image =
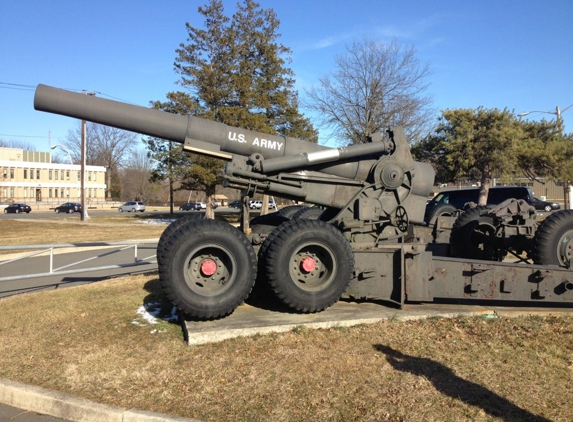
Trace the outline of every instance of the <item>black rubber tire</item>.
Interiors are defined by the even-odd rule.
[[[424,218],[427,225],[434,225],[439,217],[444,216],[455,216],[458,210],[453,205],[440,203],[442,204],[437,204],[428,210]]]
[[[208,219],[196,219],[178,228],[166,241],[161,253],[159,271],[161,285],[168,299],[186,315],[199,319],[212,319],[225,316],[233,312],[248,296],[254,286],[257,269],[257,259],[253,248],[244,234],[226,222]],[[216,264],[216,271],[211,277],[202,273],[202,265],[206,260]]]
[[[19,209],[16,209],[15,212],[17,214],[21,213],[20,212]]]
[[[266,265],[266,252],[269,246],[280,231],[276,228],[291,219],[279,216],[274,213],[275,219],[268,219],[268,221],[261,221],[268,224],[258,224],[253,226],[253,233],[257,233],[267,235],[258,252],[258,268],[256,281],[252,291],[246,302],[258,307],[263,303],[267,304],[277,298],[274,292],[271,288],[267,277],[265,273]]]
[[[292,218],[296,213],[302,209],[309,208],[308,206],[300,205],[291,205],[293,206],[288,206],[283,208],[278,211],[277,212],[278,215],[288,218]]]
[[[73,209],[69,209],[68,212],[70,214],[71,214],[75,211]]]
[[[292,219],[305,219],[318,220],[320,216],[323,212],[324,211],[322,208],[316,207],[306,207],[302,209],[301,209],[295,213],[292,217]]]
[[[548,265],[556,265],[566,267],[570,267],[573,253],[573,210],[561,210],[553,213],[546,218],[540,225],[536,231],[534,240],[533,259],[535,264]]]
[[[180,228],[191,221],[196,220],[203,217],[199,215],[188,215],[178,219],[169,224],[167,228],[163,232],[158,242],[156,255],[159,266],[160,257],[163,255],[163,248],[167,239],[175,232]]]
[[[298,219],[285,222],[274,231],[265,252],[265,272],[270,286],[275,295],[285,304],[298,312],[309,313],[323,310],[337,302],[348,287],[352,279],[354,268],[354,257],[350,244],[342,234],[333,226],[319,220]],[[316,265],[316,269],[304,272],[301,268],[303,258],[311,258]]]
[[[55,213],[59,214],[60,213],[59,209],[55,209]]]
[[[549,205],[548,205],[544,207],[544,209],[546,212],[550,212],[552,209],[553,208]]]
[[[497,250],[495,243],[496,240],[494,236],[496,228],[494,222],[494,218],[486,215],[479,215],[484,210],[491,207],[486,206],[477,206],[462,213],[457,219],[452,228],[450,236],[450,251],[453,256],[470,259],[475,259],[493,261],[501,261],[506,253]]]
[[[123,209],[121,208],[118,209],[119,212],[123,212]]]

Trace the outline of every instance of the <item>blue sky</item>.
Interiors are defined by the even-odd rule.
[[[448,108],[507,108],[518,113],[531,110],[555,112],[555,107],[567,108],[573,101],[573,0],[534,1],[530,0],[428,1],[259,0],[262,7],[273,8],[281,22],[281,42],[292,50],[292,68],[295,73],[300,97],[304,96],[304,88],[317,83],[319,78],[332,71],[335,54],[342,54],[351,43],[365,37],[385,42],[395,37],[403,45],[414,45],[420,62],[429,63],[432,73],[430,91],[437,111]],[[4,0],[0,8],[0,139],[24,141],[43,151],[67,136],[69,130],[78,127],[74,119],[34,111],[32,88],[41,83],[67,89],[95,91],[101,96],[146,106],[153,100],[163,100],[167,92],[179,89],[173,66],[176,47],[187,39],[185,22],[202,27],[203,21],[196,8],[206,1],[102,0],[98,1],[70,0]],[[562,114],[567,133],[573,131],[573,107]],[[527,119],[555,119],[555,114],[533,113]],[[224,2],[228,16],[232,14],[236,4],[236,0]]]

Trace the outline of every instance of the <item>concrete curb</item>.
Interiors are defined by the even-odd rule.
[[[8,380],[0,379],[0,402],[10,406],[76,422],[201,422],[194,419],[177,417],[134,409],[126,409],[118,407],[99,404],[86,399],[78,398],[69,394],[53,391],[42,388]]]

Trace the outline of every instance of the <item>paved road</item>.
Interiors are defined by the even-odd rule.
[[[50,422],[63,421],[65,420],[46,415],[38,414],[38,413],[15,408],[10,406],[5,405],[0,403],[0,422],[8,421],[17,422]]]
[[[0,298],[28,292],[55,289],[80,285],[100,281],[108,278],[157,270],[156,255],[157,240],[138,243],[137,254],[137,259],[144,262],[144,265],[132,266],[121,266],[135,263],[135,251],[133,247],[123,250],[124,246],[112,246],[104,248],[76,248],[65,251],[56,251],[53,256],[52,265],[53,275],[44,275],[50,273],[50,255],[30,257],[2,265],[0,273],[0,278],[7,277],[22,277],[11,280],[0,280]],[[114,266],[118,268],[105,269],[94,271],[87,271],[88,268],[97,268]],[[45,274],[32,276],[30,274]],[[6,258],[0,255],[0,259]]]

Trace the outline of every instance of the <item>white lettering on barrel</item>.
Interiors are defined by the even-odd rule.
[[[272,140],[268,140],[263,138],[259,139],[260,138],[255,138],[252,143],[253,146],[258,146],[256,147],[271,149],[280,151],[284,143]]]
[[[238,134],[235,132],[229,132],[228,135],[228,139],[231,141],[235,141],[241,143],[245,143],[246,141],[244,135],[245,134]]]

